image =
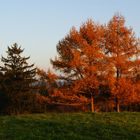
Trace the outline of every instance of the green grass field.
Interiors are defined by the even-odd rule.
[[[126,112],[122,113],[69,113],[57,113],[35,114],[29,115],[9,116],[1,116],[0,119],[0,140],[140,140],[140,113],[131,113]]]

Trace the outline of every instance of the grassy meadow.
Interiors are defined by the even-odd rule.
[[[57,113],[35,114],[23,115],[13,116],[0,116],[0,140],[140,140],[140,113],[124,112],[122,113]]]

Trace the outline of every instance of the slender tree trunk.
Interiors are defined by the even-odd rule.
[[[121,78],[121,73],[119,68],[117,68],[117,78],[116,76],[117,83],[116,87],[118,90],[118,83],[120,76]],[[120,105],[118,97],[116,95],[116,111],[119,112],[120,112]],[[118,54],[117,55],[118,57]]]
[[[91,96],[91,111],[92,113],[95,112],[94,102],[94,98],[92,93]]]
[[[119,100],[116,96],[116,111],[119,112],[120,112],[120,107]]]

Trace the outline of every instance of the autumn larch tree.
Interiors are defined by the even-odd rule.
[[[55,69],[60,71],[61,72],[61,76],[60,76],[62,79],[67,81],[71,86],[70,90],[78,95],[79,94],[80,94],[87,97],[91,99],[91,111],[93,112],[95,111],[94,102],[95,97],[98,93],[99,80],[98,79],[100,76],[102,68],[102,65],[101,65],[103,58],[104,57],[102,52],[101,51],[101,42],[103,35],[103,33],[102,26],[95,24],[92,20],[88,20],[87,22],[80,27],[80,30],[77,30],[73,27],[67,36],[62,40],[58,43],[57,48],[58,55],[55,60],[51,60],[51,62]]]
[[[123,100],[124,103],[124,100],[122,99],[128,100],[128,90],[129,92],[129,96],[132,96],[133,93],[131,91],[131,94],[129,89],[133,89],[129,87],[128,86],[128,85],[132,85],[129,77],[130,77],[130,74],[132,71],[135,63],[136,57],[139,53],[139,42],[134,33],[132,29],[133,28],[127,28],[125,25],[125,21],[124,17],[118,14],[117,14],[110,20],[111,21],[107,24],[105,34],[104,32],[105,38],[104,42],[105,48],[105,54],[108,58],[111,70],[114,71],[114,75],[112,72],[112,80],[109,81],[111,86],[112,92],[115,98],[117,112],[120,112],[120,105]]]
[[[72,93],[69,89],[70,87],[71,89],[70,83],[63,80],[63,78],[52,71],[50,69],[46,72],[43,70],[39,69],[38,68],[37,73],[39,77],[38,79],[39,83],[41,83],[39,88],[42,94],[47,100],[48,101],[47,104],[48,108],[50,108],[61,111],[79,110],[80,109],[85,110],[85,105],[83,104],[88,102],[86,96],[84,99],[83,96],[77,96],[77,95]]]
[[[22,54],[24,50],[25,49],[23,49],[15,43],[16,44],[11,45],[6,52],[7,53],[7,57],[6,58],[2,56],[1,61],[3,62],[3,66],[0,66],[0,70],[3,74],[3,86],[4,92],[8,97],[10,101],[9,106],[10,108],[12,105],[14,111],[18,111],[24,106],[26,106],[26,103],[30,94],[33,93],[33,83],[35,79],[36,72],[36,68],[34,68],[34,64],[30,65],[27,62],[27,60],[31,57],[23,57]]]

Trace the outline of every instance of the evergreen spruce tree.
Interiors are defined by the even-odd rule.
[[[9,100],[9,104],[10,108],[12,105],[12,110],[14,107],[14,111],[18,111],[23,109],[23,106],[25,106],[29,99],[31,94],[33,93],[33,88],[34,88],[33,84],[34,80],[35,82],[36,68],[34,68],[34,64],[29,65],[27,62],[27,60],[31,57],[23,57],[22,54],[24,50],[25,49],[21,49],[21,47],[16,43],[9,47],[8,48],[7,52],[7,57],[6,58],[2,56],[1,60],[4,65],[2,66],[0,66],[0,69],[3,74],[3,82],[2,84],[4,92],[7,96]]]

